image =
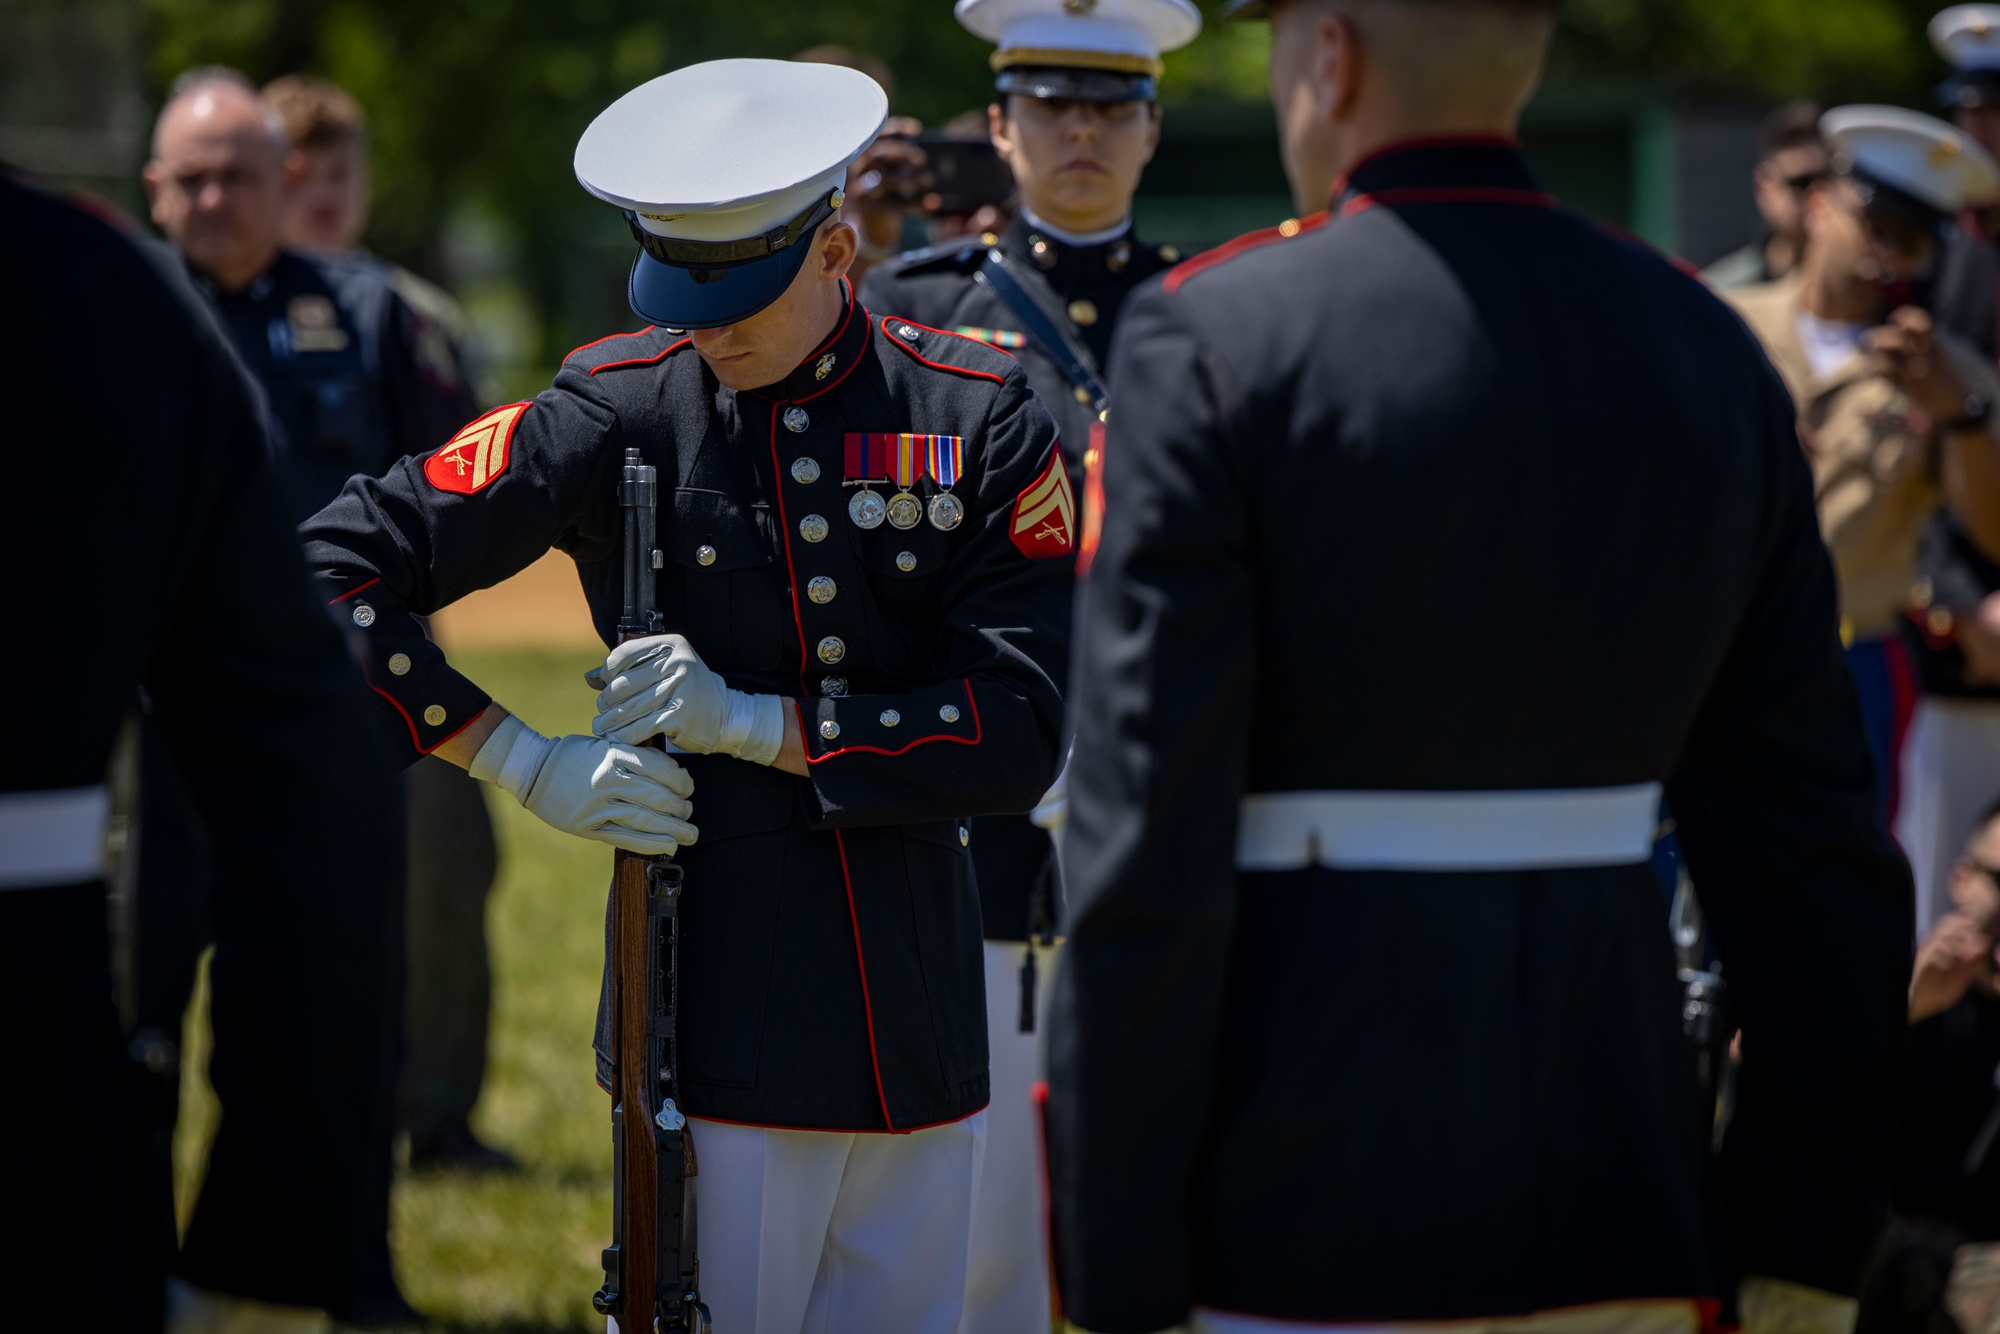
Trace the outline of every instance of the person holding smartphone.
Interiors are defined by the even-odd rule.
[[[986,111],[991,144],[1018,189],[1015,216],[1005,230],[968,235],[878,265],[862,283],[862,300],[872,310],[978,339],[1014,354],[1055,421],[1073,490],[1080,495],[1101,440],[1110,392],[1104,372],[1121,310],[1131,291],[1181,258],[1174,246],[1145,244],[1133,231],[1132,198],[1160,139],[1160,53],[1183,46],[1200,32],[1201,15],[1188,0],[1104,0],[1087,7],[1050,0],[959,0],[955,13],[965,28],[995,44],[996,98]],[[983,915],[993,1098],[961,1334],[1008,1334],[1046,1322],[1049,1300],[1043,1221],[1045,1214],[1032,1089],[1041,1067],[1036,1030],[1056,961],[1060,887],[1050,836],[1026,816],[977,819],[971,844]],[[976,175],[932,141],[923,186],[947,204],[955,183]],[[1043,823],[1060,814],[1060,801],[1044,804]]]

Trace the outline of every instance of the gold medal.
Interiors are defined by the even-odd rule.
[[[916,527],[923,517],[923,507],[917,497],[908,491],[901,491],[891,497],[887,503],[887,519],[892,526],[900,530],[908,530]]]

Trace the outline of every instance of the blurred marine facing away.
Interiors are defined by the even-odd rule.
[[[1049,1133],[1058,1275],[1070,1319],[1100,1334],[1324,1328],[1453,1320],[1509,1329],[1691,1334],[1719,1305],[1748,1327],[1847,1331],[1891,1178],[1910,942],[1910,877],[1871,815],[1873,780],[1790,397],[1739,320],[1691,275],[1556,206],[1512,138],[1553,28],[1555,4],[1524,0],[1290,0],[1272,5],[1271,81],[1287,170],[1305,218],[1185,264],[1130,302],[1110,373],[1120,395],[1104,453],[1101,536],[1083,589],[1069,712],[1076,728],[1064,849],[1072,923],[1052,1016]],[[1738,1106],[1719,1157],[1711,1155],[1650,848],[1664,790],[1732,986],[1744,1040]]]

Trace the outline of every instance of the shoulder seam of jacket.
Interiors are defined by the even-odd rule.
[[[1237,237],[1213,249],[1184,261],[1169,271],[1163,281],[1164,290],[1174,294],[1189,279],[1249,251],[1271,244],[1294,239],[1325,226],[1331,216],[1324,211],[1305,218],[1296,220],[1290,232],[1284,230],[1285,225],[1257,230]]]

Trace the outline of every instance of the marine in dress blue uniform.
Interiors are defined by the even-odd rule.
[[[887,99],[867,77],[835,66],[725,60],[674,72],[627,94],[579,142],[576,170],[586,189],[621,206],[639,246],[628,295],[650,327],[578,348],[545,393],[478,418],[441,450],[351,483],[304,531],[332,600],[367,629],[366,667],[386,733],[412,761],[475,725],[493,728],[470,764],[554,823],[640,851],[674,851],[685,872],[682,1083],[701,1153],[703,1289],[721,1327],[795,1329],[809,1303],[839,1324],[948,1331],[956,1325],[987,1075],[978,909],[968,849],[970,816],[1027,810],[1055,776],[1068,631],[1071,531],[1037,506],[1068,487],[1051,424],[1014,359],[974,340],[868,310],[811,258],[853,238],[836,220],[844,168],[882,125]],[[554,546],[573,556],[598,629],[611,644],[620,610],[617,481],[628,448],[660,470],[659,599],[666,636],[625,645],[598,678],[608,700],[651,700],[627,689],[643,677],[665,717],[601,714],[599,737],[540,738],[454,670],[413,619],[514,573]],[[826,335],[774,383],[740,391],[722,383],[690,331],[738,328],[799,291],[830,302]],[[732,722],[700,741],[677,721],[696,678],[728,696]],[[617,790],[580,818],[558,813],[550,785],[574,787],[574,811]],[[681,747],[672,759],[623,747],[658,732]],[[804,776],[773,767],[788,736]],[[672,652],[680,674],[644,677]]]
[[[45,663],[11,652],[0,678],[16,707],[0,762],[0,989],[9,1019],[0,1173],[16,1222],[0,1255],[7,1327],[159,1331],[166,1271],[176,1258],[170,1160],[149,1151],[146,1097],[121,1031],[106,899],[107,760],[142,691],[197,809],[228,837],[213,889],[217,927],[210,977],[219,1045],[211,1073],[225,1108],[178,1262],[188,1277],[293,1308],[345,1306],[359,1285],[368,1157],[355,1128],[369,1119],[381,1070],[379,1035],[392,1016],[389,964],[355,899],[382,900],[401,872],[401,835],[386,756],[371,747],[360,677],[313,595],[270,463],[256,398],[209,313],[165,248],[123,236],[100,218],[0,175],[0,263],[10,298],[0,316],[0,382],[14,406],[15,439],[57,444],[18,452],[0,508],[0,527],[17,568],[61,560],[16,591],[16,624],[65,648],[61,706],[50,705]],[[116,392],[105,393],[102,368],[72,350],[111,327],[121,336]]]
[[[1111,398],[1105,370],[1126,298],[1181,257],[1175,246],[1148,244],[1133,229],[1131,180],[1104,144],[1138,128],[1106,117],[1142,114],[1157,135],[1160,57],[1198,35],[1201,15],[1187,0],[1111,0],[1087,6],[1051,0],[960,0],[955,10],[962,25],[994,44],[996,119],[1017,131],[1012,152],[1035,157],[1020,184],[1021,206],[1003,233],[957,239],[870,269],[861,291],[865,304],[985,341],[1017,358],[1037,395],[1055,419],[1073,495],[1081,496]],[[1023,815],[976,820],[972,848],[986,941],[987,999],[994,1096],[962,1334],[1009,1334],[1032,1327],[1049,1308],[1046,1200],[1034,1086],[1043,1075],[1037,1015],[1045,1009],[1060,944],[1060,878],[1048,833]],[[1095,202],[1109,222],[1083,234],[1056,227],[1042,215],[1063,203],[1061,175],[1077,155],[1097,160],[1095,175],[1120,187]],[[1069,118],[1062,136],[1026,134],[1018,112]]]
[[[1553,17],[1532,7],[1455,7],[1456,21],[1504,41],[1505,63],[1466,125],[1341,155],[1347,106],[1396,117],[1370,101],[1399,66],[1390,39],[1322,59],[1371,22],[1406,38],[1430,18],[1423,4],[1274,7],[1280,92],[1317,104],[1332,128],[1292,144],[1300,203],[1329,206],[1295,227],[1246,238],[1181,267],[1132,301],[1115,354],[1100,538],[1080,598],[1068,823],[1062,839],[1072,916],[1052,1022],[1049,1121],[1058,1271],[1069,1316],[1081,1328],[1143,1332],[1191,1321],[1215,1332],[1467,1319],[1530,1328],[1693,1328],[1703,1304],[1733,1294],[1737,1273],[1759,1315],[1797,1296],[1815,1329],[1852,1328],[1852,1295],[1885,1215],[1911,935],[1908,873],[1873,817],[1870,767],[1789,396],[1740,322],[1694,278],[1643,247],[1559,208],[1505,130],[1530,91]],[[1681,992],[1649,864],[1658,797],[1669,792],[1682,846],[1723,959],[1743,1032],[1740,1092],[1719,1163],[1694,1107],[1695,1052],[1681,1031]],[[1432,60],[1432,33],[1401,47],[1409,61]],[[1504,56],[1451,49],[1462,72]]]

